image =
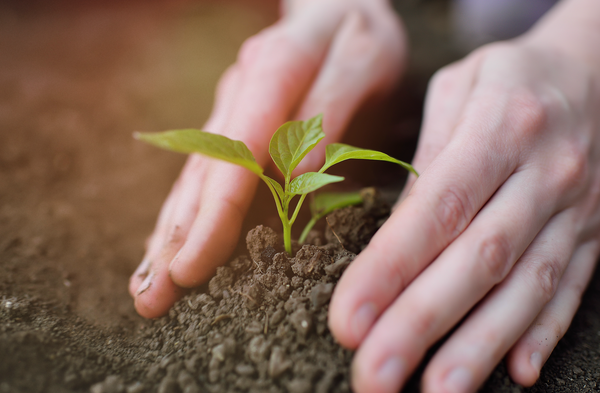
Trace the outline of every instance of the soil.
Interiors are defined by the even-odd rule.
[[[132,130],[154,131],[182,127],[201,127],[209,112],[217,77],[234,58],[241,41],[276,19],[277,1],[233,1],[163,2],[33,2],[7,1],[0,3],[0,393],[25,392],[335,392],[349,391],[348,376],[352,353],[339,347],[328,332],[326,320],[329,297],[338,277],[385,219],[389,197],[397,188],[361,207],[336,212],[328,221],[338,237],[323,222],[310,238],[310,245],[296,247],[294,259],[286,257],[276,233],[267,226],[279,229],[267,189],[260,189],[245,225],[249,233],[227,265],[218,269],[212,281],[185,296],[166,317],[148,322],[137,316],[127,289],[128,277],[142,258],[144,240],[152,228],[157,212],[185,157],[157,150],[131,140]],[[370,132],[368,145],[409,161],[419,123],[425,85],[430,73],[460,54],[448,47],[443,23],[444,7],[442,1],[410,1],[397,4],[409,22],[416,54],[408,79],[377,118],[391,129],[380,142]],[[527,390],[512,383],[501,363],[481,390],[487,392],[591,392],[600,390],[600,274],[595,275],[572,325],[543,370],[539,383]],[[353,174],[348,187],[373,184],[372,167],[349,165],[341,170]],[[401,184],[402,171],[380,165],[376,185]],[[373,112],[358,116],[349,140],[359,139],[365,124],[373,125]],[[419,371],[404,391],[418,392]],[[434,42],[447,49],[427,51],[420,42]]]

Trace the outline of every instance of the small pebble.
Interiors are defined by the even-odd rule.
[[[210,370],[208,376],[209,382],[214,383],[215,383],[219,380],[220,376],[220,373],[218,369],[214,369],[216,370]]]
[[[270,324],[274,326],[278,325],[285,317],[285,313],[283,310],[279,309],[280,310],[275,311],[271,317],[270,320]]]
[[[172,356],[166,356],[161,359],[159,367],[162,369],[165,369],[171,363],[173,359]]]
[[[290,317],[290,321],[298,333],[303,337],[307,337],[311,330],[313,326],[312,315],[307,310],[303,309],[297,309]]]
[[[265,340],[264,336],[258,335],[253,338],[248,345],[247,350],[247,354],[250,359],[255,363],[259,363],[263,361],[269,355],[270,349],[270,343]]]
[[[239,364],[235,367],[235,371],[238,375],[243,376],[252,376],[255,372],[255,371],[254,367],[248,364],[242,363],[240,364]]]
[[[263,324],[258,321],[252,321],[245,329],[245,331],[249,333],[254,335],[262,333],[264,328]]]
[[[270,358],[268,372],[269,370],[269,375],[273,378],[277,378],[281,375],[286,371],[291,368],[292,364],[291,360],[285,360],[285,352],[283,348],[279,346],[275,346],[272,350]]]
[[[182,370],[178,376],[178,383],[181,390],[185,393],[191,393],[200,392],[199,386],[194,378],[191,374],[184,370]]]
[[[287,386],[289,393],[311,393],[312,391],[312,385],[309,380],[297,378],[296,378],[289,382]]]
[[[221,362],[225,360],[226,354],[225,346],[224,344],[220,344],[212,348],[212,355],[214,359],[216,359]]]
[[[157,392],[160,393],[177,393],[178,389],[177,382],[174,377],[166,376],[160,381],[160,385],[158,385],[158,389]]]
[[[141,382],[137,381],[139,382],[135,382],[129,385],[126,390],[126,393],[142,393],[144,390],[144,386]]]

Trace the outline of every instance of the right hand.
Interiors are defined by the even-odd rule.
[[[323,160],[325,145],[339,140],[354,112],[369,97],[386,92],[395,84],[405,65],[406,43],[404,31],[394,12],[385,0],[289,0],[284,3],[285,16],[279,21],[245,42],[239,53],[237,62],[225,72],[217,89],[215,108],[203,129],[245,142],[261,166],[266,166],[269,157],[268,146],[271,136],[280,125],[291,119],[305,119],[324,112],[324,126],[327,136],[303,161],[297,171],[315,170]],[[184,289],[200,285],[210,277],[216,267],[225,263],[237,242],[243,219],[251,201],[258,179],[243,168],[191,154],[162,208],[155,228],[147,243],[147,251],[141,264],[131,277],[129,288],[139,314],[147,318],[161,317],[183,295]]]

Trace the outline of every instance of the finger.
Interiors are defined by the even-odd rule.
[[[547,360],[558,342],[566,332],[571,323],[580,304],[583,293],[591,278],[597,261],[600,248],[598,240],[592,240],[578,247],[559,284],[556,293],[552,299],[543,309],[524,334],[510,351],[507,357],[507,365],[509,373],[515,382],[530,387],[538,379],[542,366]]]
[[[358,391],[368,391],[367,386],[376,386],[383,392],[390,392],[399,387],[416,366],[429,347],[445,334],[481,299],[496,285],[502,281],[553,213],[557,200],[547,199],[548,189],[541,187],[526,187],[531,184],[539,184],[547,175],[542,171],[528,170],[519,172],[510,178],[479,213],[465,232],[441,253],[434,263],[421,273],[392,305],[384,312],[367,336],[355,356],[353,368],[354,372],[353,381]],[[403,375],[378,377],[378,369],[385,366],[390,359],[404,363]]]
[[[205,195],[213,191],[206,188],[203,194],[203,202],[194,224],[189,233],[188,240],[171,263],[171,275],[173,280],[181,286],[188,287],[194,287],[207,280],[213,273],[215,268],[221,264],[229,256],[236,244],[244,216],[252,199],[239,194],[238,189],[230,187],[232,183],[243,189],[248,189],[256,184],[255,179],[249,176],[247,172],[236,167],[232,168],[227,164],[216,162],[210,166],[210,172],[207,182],[221,191],[218,198],[211,198]]]
[[[313,170],[324,161],[326,144],[338,141],[358,107],[368,98],[374,95],[391,89],[397,81],[404,68],[406,45],[401,39],[402,35],[399,27],[395,29],[397,43],[392,48],[386,47],[386,43],[368,23],[365,16],[357,11],[348,14],[333,40],[323,65],[317,77],[296,116],[301,119],[308,118],[318,113],[325,113],[323,127],[326,133],[324,140],[309,153],[297,168],[296,173],[302,173]]]
[[[553,296],[563,273],[572,257],[575,246],[575,216],[572,208],[562,212],[552,218],[528,248],[507,278],[490,293],[477,307],[436,353],[428,365],[423,377],[423,392],[471,392],[481,385],[508,351],[531,324],[538,314]]]
[[[260,40],[251,41],[240,53],[241,84],[236,96],[232,114],[224,126],[223,134],[244,141],[253,152],[258,162],[264,166],[268,156],[267,145],[274,130],[287,119],[316,72],[326,44],[320,43],[308,51],[298,45],[294,37],[282,35],[274,29],[275,33],[268,33]],[[205,280],[215,267],[223,263],[236,242],[240,227],[258,179],[243,169],[224,163],[211,163],[208,177],[204,183],[200,206],[192,230],[178,255],[169,263],[171,278],[181,287],[193,287]],[[151,296],[158,296],[155,291]]]
[[[323,60],[331,38],[340,22],[342,15],[339,11],[331,15],[321,15],[311,8],[312,12],[304,12],[287,23],[276,25],[247,40],[240,51],[238,62],[241,73],[242,82],[235,99],[234,109],[223,130],[223,134],[246,143],[260,164],[265,165],[268,158],[268,152],[265,148],[274,131],[287,120],[310,84]]]
[[[465,120],[456,131],[453,139],[421,175],[407,197],[373,238],[368,246],[349,267],[336,287],[330,310],[330,326],[337,339],[345,346],[356,347],[377,317],[418,274],[452,241],[464,230],[484,204],[517,167],[520,157],[515,147],[520,145],[507,136],[515,128],[525,129],[542,126],[536,123],[530,124],[528,119],[521,119],[513,113],[520,113],[508,95],[498,95],[492,100],[475,98],[465,111]]]
[[[465,59],[452,64],[443,68],[434,75],[429,83],[425,103],[422,130],[412,164],[419,173],[426,169],[447,145],[450,141],[458,124],[474,85],[476,72],[481,62],[481,56],[477,52]],[[411,174],[398,201],[405,199],[416,180],[415,176]]]
[[[139,273],[146,269],[146,274],[141,282],[139,274],[135,274],[131,281],[130,288],[134,290],[135,305],[139,314],[148,318],[152,318],[162,315],[184,292],[171,281],[167,266],[184,244],[199,208],[199,198],[201,191],[201,185],[206,175],[206,165],[209,160],[197,155],[190,155],[166,203],[166,207],[160,216]],[[240,83],[241,76],[237,66],[232,66],[226,70],[217,87],[215,106],[206,125],[206,129],[219,129],[223,127],[234,105],[234,97]]]
[[[188,198],[184,199],[180,196],[183,187],[187,193],[194,192],[187,184],[192,181],[198,185],[204,175],[203,168],[203,158],[197,155],[190,155],[178,179],[173,186],[159,214],[155,228],[148,240],[144,257],[140,265],[130,278],[129,289],[131,295],[135,296],[148,274],[153,261],[158,258],[163,248],[170,243],[168,239],[170,233],[174,233],[175,229],[180,232],[190,226],[190,221],[182,222],[174,217],[192,218],[197,210],[198,202],[194,197],[198,194],[188,194]],[[239,71],[235,66],[231,66],[224,73],[217,86],[215,105],[210,117],[205,126],[206,129],[221,129],[232,107],[233,98],[239,84]]]
[[[152,260],[157,257],[163,242],[158,240],[164,237],[167,226],[167,222],[172,214],[179,196],[179,191],[181,182],[176,181],[169,194],[160,211],[154,231],[149,237],[146,242],[146,250],[142,261],[130,278],[129,285],[129,292],[133,298],[139,287],[148,274]]]

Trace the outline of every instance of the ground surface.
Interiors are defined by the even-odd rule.
[[[93,385],[96,391],[194,391],[195,387],[216,391],[231,373],[253,381],[244,387],[257,391],[281,390],[320,391],[346,390],[347,366],[351,354],[334,346],[322,326],[326,302],[315,306],[311,293],[317,283],[334,283],[329,274],[305,278],[302,269],[285,273],[301,301],[286,306],[287,300],[267,300],[255,310],[244,293],[251,290],[254,273],[235,273],[246,281],[236,288],[232,280],[231,304],[223,304],[214,290],[213,305],[203,309],[212,300],[197,294],[182,301],[171,315],[152,323],[137,317],[126,289],[129,276],[141,259],[144,239],[152,227],[157,212],[184,159],[132,141],[132,130],[154,131],[180,127],[201,127],[209,112],[216,80],[225,67],[233,61],[240,42],[276,18],[270,2],[214,2],[171,6],[148,2],[71,7],[67,4],[52,10],[43,2],[27,9],[18,2],[0,3],[0,392],[87,392]],[[510,382],[501,364],[483,389],[487,392],[583,392],[600,390],[600,276],[596,274],[573,324],[542,372],[541,380],[533,388],[524,390]],[[405,3],[405,13],[418,8],[421,20],[437,22],[427,33],[427,24],[411,18],[416,54],[410,77],[392,107],[402,108],[383,117],[399,120],[387,146],[399,144],[402,136],[418,129],[422,95],[428,74],[456,54],[450,50],[426,50],[425,41],[442,45],[444,27],[436,4],[416,1]],[[308,337],[324,340],[324,357],[335,355],[339,361],[335,376],[321,371],[316,357],[317,370],[298,366],[278,370],[264,369],[274,355],[282,365],[311,346],[301,342],[304,316],[290,317],[301,308],[311,315]],[[194,330],[185,336],[187,329],[200,320],[219,329],[229,329],[231,319],[219,316],[239,311],[258,323],[226,335]],[[265,321],[283,308],[287,316],[279,323],[289,329],[287,342],[264,335]],[[262,221],[261,203],[256,203],[245,227],[249,229]],[[339,250],[330,249],[321,252],[326,264],[333,264],[341,255]],[[385,185],[398,177],[398,172],[385,172],[379,181]],[[267,206],[265,224],[277,227]],[[180,344],[193,339],[203,347],[184,346]],[[418,391],[416,376],[406,391]],[[326,297],[329,286],[316,291]],[[245,253],[243,241],[236,255]],[[273,319],[270,334],[277,335]],[[221,357],[239,360],[222,363]],[[361,175],[352,181],[361,186]],[[271,377],[276,382],[262,386]],[[226,339],[234,335],[235,345]]]

